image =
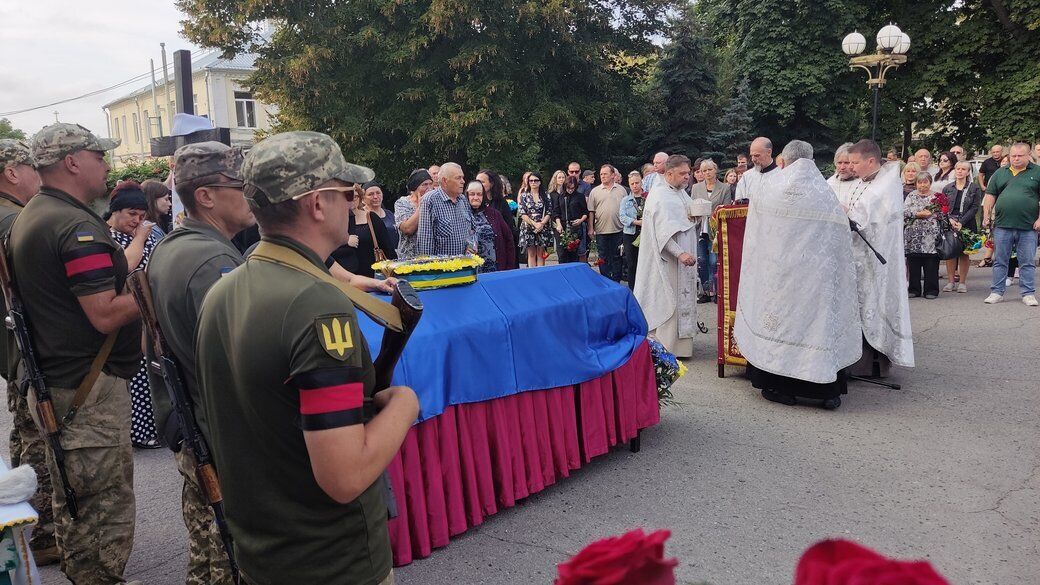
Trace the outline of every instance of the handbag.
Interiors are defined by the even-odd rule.
[[[964,245],[958,233],[953,229],[948,219],[938,221],[939,229],[935,245],[936,252],[940,260],[950,260],[958,258],[964,251]]]
[[[368,212],[368,224],[373,243],[374,257],[376,263],[387,260],[387,257],[380,247],[374,230],[373,223],[374,220],[379,220],[378,216],[371,212]]]

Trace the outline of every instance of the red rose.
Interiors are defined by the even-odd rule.
[[[601,266],[605,264],[605,260],[601,258],[599,259],[597,259],[596,264],[597,266]]]
[[[664,558],[664,544],[671,534],[669,530],[660,530],[647,535],[639,528],[620,536],[611,537],[591,543],[568,561],[558,565],[558,577],[553,585],[675,585],[674,569],[678,560]]]
[[[870,549],[848,540],[825,540],[812,546],[804,553],[797,566],[794,585],[950,585],[927,561],[902,561],[889,559]]]
[[[577,249],[579,245],[579,241],[577,240],[572,240],[572,241],[568,243],[566,247],[568,251],[574,252],[573,251],[577,250]]]

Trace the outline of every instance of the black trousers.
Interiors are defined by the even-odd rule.
[[[626,280],[630,289],[634,290],[634,286],[639,250],[633,243],[639,234],[628,235],[630,234],[623,234],[623,247],[624,261]]]
[[[908,277],[909,284],[908,293],[920,295],[939,295],[939,260],[938,255],[914,255],[907,255]]]

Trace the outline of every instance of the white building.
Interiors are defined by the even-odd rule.
[[[209,118],[215,126],[231,128],[232,145],[252,145],[254,133],[258,130],[269,130],[278,107],[258,102],[242,84],[255,69],[255,54],[245,54],[229,59],[221,58],[219,52],[211,52],[196,59],[192,65],[193,98],[195,114]],[[150,157],[150,138],[169,135],[173,116],[176,111],[174,84],[171,67],[168,91],[162,82],[161,71],[157,71],[154,100],[151,84],[104,105],[110,137],[121,139],[121,144],[112,153],[113,166],[118,167],[123,161]]]

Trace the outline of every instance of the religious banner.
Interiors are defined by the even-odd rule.
[[[721,206],[714,212],[713,219],[716,224],[717,267],[718,315],[718,377],[724,377],[726,365],[746,366],[747,362],[742,355],[733,337],[733,326],[735,322],[744,234],[748,209],[747,204]]]

